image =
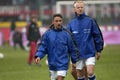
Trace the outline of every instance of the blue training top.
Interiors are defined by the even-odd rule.
[[[70,21],[67,26],[67,29],[71,31],[69,32],[72,32],[75,40],[79,49],[79,54],[80,58],[85,59],[90,57],[94,57],[96,52],[100,52],[102,51],[104,42],[103,39],[101,32],[96,22],[93,18],[87,16],[83,13],[82,15],[78,16],[76,14],[75,18]]]
[[[72,63],[76,63],[76,62],[78,59],[76,52],[76,48],[70,34],[63,28],[58,30],[56,30],[53,28],[52,28],[46,32],[43,36],[41,44],[38,48],[35,56],[40,57],[42,59],[47,53],[49,69],[52,70],[58,71],[59,70],[67,70],[68,68],[70,57],[72,61]]]

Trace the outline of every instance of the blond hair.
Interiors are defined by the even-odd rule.
[[[75,4],[78,3],[85,3],[81,0],[78,0],[73,3],[73,7],[75,8]]]

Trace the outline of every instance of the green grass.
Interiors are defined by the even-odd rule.
[[[22,50],[18,48],[19,49],[15,50],[12,48],[8,46],[3,46],[5,47],[0,47],[0,52],[4,54],[4,59],[0,59],[0,80],[49,80],[49,75],[48,68],[45,63],[45,57],[41,62],[42,66],[37,66],[33,64],[32,66],[28,66],[27,63],[28,53],[30,53],[26,51],[22,51]],[[97,80],[120,80],[119,78],[120,74],[120,45],[113,45],[109,46],[105,47],[105,48],[102,53],[101,59],[100,60],[96,62],[95,73],[97,77]],[[68,74],[66,78],[64,79],[67,80],[74,80],[70,74],[70,73],[68,70]]]

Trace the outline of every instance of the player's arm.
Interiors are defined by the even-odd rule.
[[[37,63],[46,55],[47,51],[47,43],[46,34],[44,35],[43,36],[41,43],[38,48],[35,55],[35,62]]]
[[[92,32],[95,45],[95,47],[98,53],[100,53],[103,49],[104,42],[103,38],[102,33],[98,25],[97,24],[97,23],[94,19],[92,22],[93,27]]]
[[[75,64],[76,63],[78,59],[77,52],[77,47],[74,43],[74,41],[71,35],[69,35],[68,40],[68,48],[70,55],[72,63]]]

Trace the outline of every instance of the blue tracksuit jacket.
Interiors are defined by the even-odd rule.
[[[83,13],[81,16],[77,16],[76,14],[75,18],[70,21],[67,26],[67,29],[71,31],[69,32],[72,32],[75,40],[79,49],[79,54],[80,58],[85,59],[90,57],[94,57],[96,52],[101,52],[103,48],[103,44],[104,44],[102,35],[100,30],[97,24],[93,18],[87,16]]]
[[[42,58],[41,59],[47,54],[48,60],[49,69],[52,70],[58,71],[59,70],[67,70],[68,68],[69,62],[70,57],[72,61],[74,63],[77,63],[75,62],[79,59],[78,58],[76,54],[76,49],[75,45],[74,45],[71,37],[69,33],[64,29],[63,28],[59,30],[54,30],[56,29],[52,28],[46,32],[43,36],[41,44],[38,48],[35,56],[38,57]]]

